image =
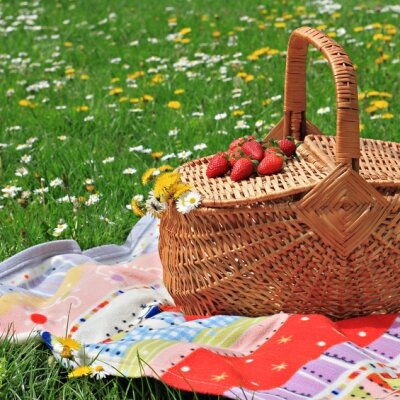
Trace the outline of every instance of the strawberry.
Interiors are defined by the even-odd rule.
[[[230,167],[230,166],[225,153],[218,153],[210,160],[208,166],[207,165],[206,176],[209,178],[214,178],[219,177],[224,175],[229,171]]]
[[[242,150],[244,154],[248,156],[253,160],[261,161],[264,155],[264,152],[261,143],[260,143],[256,141],[247,141],[249,142],[245,142],[242,146]]]
[[[248,178],[253,174],[254,170],[254,165],[252,161],[250,159],[246,158],[239,158],[241,159],[237,160],[232,169],[231,174],[230,176],[233,181],[237,182]]]
[[[254,136],[250,135],[250,136],[243,137],[233,140],[229,146],[229,150],[233,150],[241,146],[246,142],[255,140]]]
[[[266,149],[264,153],[264,157],[265,157],[269,154],[275,154],[282,155],[282,150],[278,147],[270,147]]]
[[[287,157],[291,157],[295,152],[296,150],[296,146],[293,139],[288,137],[284,139],[281,139],[278,143],[279,146],[282,151]]]
[[[281,171],[283,166],[283,157],[273,153],[268,153],[264,158],[258,166],[257,172],[261,175],[271,175],[277,173]]]
[[[233,167],[238,159],[243,157],[243,152],[242,152],[240,147],[237,147],[232,150],[228,150],[229,162],[231,165]]]

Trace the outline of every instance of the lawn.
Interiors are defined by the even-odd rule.
[[[233,138],[251,133],[262,139],[282,117],[285,52],[290,31],[304,25],[318,27],[345,47],[357,69],[362,136],[389,141],[400,141],[400,131],[397,124],[400,107],[398,99],[400,51],[398,30],[400,7],[387,5],[386,1],[350,1],[311,0],[305,3],[293,1],[211,0],[128,1],[122,0],[48,1],[0,2],[0,261],[28,247],[45,241],[70,238],[77,240],[83,249],[107,243],[122,243],[138,218],[129,208],[133,196],[148,193],[149,187],[142,185],[141,176],[149,168],[168,164],[174,167],[189,160],[225,149]],[[50,354],[41,344],[33,343],[21,346],[7,340],[0,345],[0,397],[6,399],[138,399],[193,398],[193,395],[173,390],[151,380],[131,380],[111,378],[99,382],[90,379],[68,380],[64,369],[49,359]],[[310,51],[308,67],[308,118],[324,132],[331,135],[335,134],[335,95],[332,76],[328,65],[317,51]]]

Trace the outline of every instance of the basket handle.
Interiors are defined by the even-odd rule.
[[[351,165],[354,170],[358,171],[358,164],[360,151],[359,117],[357,87],[355,72],[351,61],[345,50],[336,42],[318,30],[307,27],[302,27],[292,32],[289,40],[286,64],[284,100],[284,117],[283,132],[285,137],[290,135],[301,141],[307,135],[306,126],[306,64],[308,44],[310,43],[320,51],[328,61],[334,76],[336,96],[336,162]]]

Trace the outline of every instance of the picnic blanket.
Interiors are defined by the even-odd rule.
[[[134,226],[124,246],[107,245],[85,251],[73,240],[63,240],[42,244],[26,250],[0,264],[0,329],[4,336],[12,331],[19,340],[40,336],[62,363],[73,371],[70,376],[91,375],[100,378],[109,375],[132,377],[148,376],[159,379],[176,388],[243,399],[282,399],[293,400],[309,398],[318,399],[392,399],[400,396],[400,315],[377,315],[336,322],[320,315],[289,315],[284,313],[256,318],[220,315],[207,318],[183,314],[174,306],[173,301],[162,282],[162,269],[158,255],[158,221],[146,215]]]

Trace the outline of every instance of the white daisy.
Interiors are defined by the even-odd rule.
[[[177,201],[176,204],[177,209],[180,213],[185,214],[191,211],[200,205],[201,201],[201,196],[199,193],[195,192],[189,191],[180,196]]]
[[[154,196],[153,192],[152,191],[149,193],[149,197],[146,202],[146,207],[147,211],[151,213],[154,217],[159,218],[161,217],[162,213],[166,210],[167,206],[167,203],[158,201]]]
[[[97,379],[102,379],[106,377],[110,372],[105,369],[103,365],[97,364],[99,365],[92,365],[92,371],[91,376],[96,378]]]

